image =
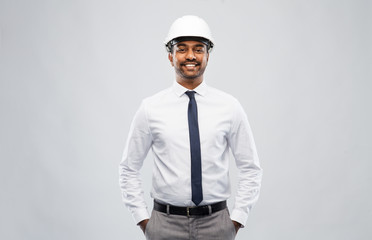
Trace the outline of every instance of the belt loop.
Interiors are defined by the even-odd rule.
[[[166,211],[167,215],[170,215],[170,206],[168,203],[166,206]]]
[[[212,213],[212,209],[211,205],[208,205],[209,213],[210,216]]]

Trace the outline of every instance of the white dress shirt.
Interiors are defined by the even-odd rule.
[[[187,111],[190,98],[184,93],[188,90],[175,81],[173,86],[158,93],[148,98],[144,99],[132,122],[122,160],[120,164],[120,184],[125,204],[129,209],[136,223],[148,218],[149,216],[141,185],[140,172],[143,162],[151,147],[154,157],[151,197],[161,202],[177,206],[194,206],[191,197],[191,162]],[[261,182],[262,171],[260,167],[255,145],[250,127],[245,113],[238,101],[230,95],[208,86],[203,82],[194,90],[197,104],[201,150],[203,200],[200,205],[211,204],[228,199],[231,194],[229,171],[229,147],[234,157],[239,171],[238,180],[238,187],[234,207],[231,213],[231,219],[245,225],[251,208],[257,200]]]

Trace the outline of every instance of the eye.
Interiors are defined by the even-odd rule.
[[[195,51],[197,53],[204,53],[204,48],[196,48]]]
[[[185,48],[178,48],[177,51],[178,52],[182,53],[186,51]]]

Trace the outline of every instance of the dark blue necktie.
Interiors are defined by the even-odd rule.
[[[188,107],[188,113],[189,135],[190,141],[191,163],[191,178],[192,200],[197,207],[203,199],[202,186],[202,180],[201,157],[200,142],[198,122],[197,105],[195,100],[194,91],[187,91],[186,93],[190,99]]]

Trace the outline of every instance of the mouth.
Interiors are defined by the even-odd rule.
[[[200,64],[196,63],[186,63],[181,65],[185,66],[187,69],[193,69]]]

